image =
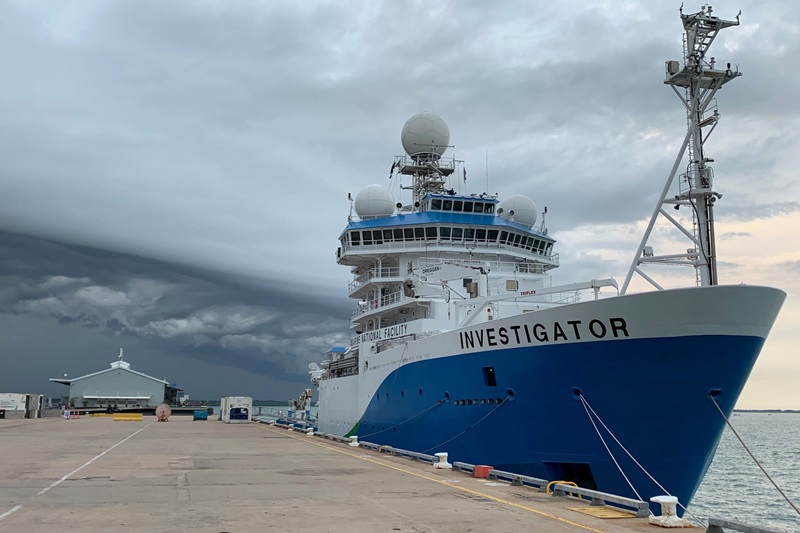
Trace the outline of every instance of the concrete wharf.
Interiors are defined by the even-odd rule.
[[[473,477],[461,472],[433,469],[431,465],[256,423],[237,425],[179,417],[160,424],[147,415],[141,422],[120,422],[108,417],[83,417],[77,421],[54,418],[27,420],[0,420],[0,532],[105,532],[114,531],[271,532],[517,532],[521,531],[619,533],[665,531],[640,518],[602,519],[573,510],[590,506],[573,498],[553,497],[528,488]]]

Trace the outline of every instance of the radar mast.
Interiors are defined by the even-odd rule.
[[[704,6],[699,12],[687,15],[680,9],[680,15],[685,31],[683,42],[684,64],[682,68],[676,60],[666,61],[666,78],[664,83],[670,86],[684,105],[687,113],[687,132],[675,161],[621,289],[621,294],[625,293],[634,273],[637,273],[659,290],[664,289],[640,268],[642,264],[690,265],[696,269],[696,283],[701,286],[718,285],[715,243],[713,206],[722,195],[713,190],[713,170],[708,164],[714,161],[704,155],[704,144],[717,125],[720,115],[716,107],[715,94],[724,84],[742,75],[737,68],[732,71],[730,62],[724,69],[717,69],[715,57],[707,58],[707,52],[721,29],[739,25],[739,13],[734,20],[724,20],[712,15],[712,6]],[[664,217],[692,242],[685,253],[655,255],[652,247],[647,244],[658,217]],[[678,210],[683,207],[691,211],[692,227],[688,228],[664,208],[669,205]],[[688,160],[686,171],[679,176],[678,193],[670,193],[676,174],[685,154]],[[703,128],[708,128],[704,136]]]

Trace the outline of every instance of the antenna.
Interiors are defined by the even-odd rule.
[[[547,233],[546,222],[546,216],[548,212],[548,210],[547,206],[544,206],[542,213],[541,225],[540,226],[540,231],[545,234]]]
[[[123,350],[121,347],[119,352],[118,359],[120,361],[122,361],[123,357]]]
[[[619,294],[625,294],[634,273],[638,273],[658,290],[664,289],[639,267],[644,264],[681,265],[694,266],[696,273],[696,284],[703,286],[718,284],[714,228],[713,205],[722,195],[713,190],[713,169],[707,165],[715,160],[706,157],[703,148],[719,119],[714,96],[723,85],[742,75],[738,70],[732,71],[729,62],[724,70],[715,68],[716,57],[706,61],[706,54],[720,30],[739,25],[738,15],[735,21],[722,20],[712,14],[711,6],[705,6],[697,13],[686,15],[679,12],[686,33],[683,40],[684,64],[682,70],[676,60],[667,61],[665,81],[680,99],[687,112],[687,132]],[[655,255],[652,246],[646,245],[657,220],[662,216],[675,226],[692,244],[683,253]],[[687,228],[664,209],[669,204],[676,210],[686,206],[691,214],[692,228]],[[688,154],[686,171],[680,175],[677,195],[669,192],[684,154]],[[709,126],[704,137],[701,129]]]
[[[486,186],[485,190],[488,194],[489,188],[489,163],[488,148],[487,146],[485,153],[485,172]]]

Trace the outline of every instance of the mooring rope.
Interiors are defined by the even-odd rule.
[[[585,398],[582,393],[579,396],[581,400],[585,405],[584,407],[590,411],[617,444],[625,453],[642,471],[664,494],[671,496],[671,493],[656,480],[627,449],[614,434],[597,414]],[[699,518],[695,516],[678,500],[677,504],[684,512],[699,524],[703,524],[703,521]]]
[[[484,420],[491,415],[504,404],[505,404],[510,397],[512,396],[508,396],[499,403],[488,413],[459,433],[441,443],[427,449],[420,453],[425,453],[445,445],[466,433],[479,424]]]
[[[715,397],[710,395],[710,398],[730,429],[753,460],[776,489],[792,508],[800,515],[800,510],[790,499],[778,485],[770,475],[756,458],[732,425],[728,417],[724,413],[716,401]]]
[[[589,404],[582,394],[581,398],[591,412],[597,419],[603,427],[617,444],[626,454],[659,489],[667,495],[671,495],[671,493],[658,482],[644,467],[626,448],[616,437],[612,431],[608,428],[599,416]],[[679,502],[680,506],[685,509]]]
[[[589,410],[588,403],[582,394],[578,394],[580,399],[588,417],[603,445],[622,476],[631,489],[640,501],[644,501],[640,495],[626,475],[608,446],[606,442],[594,421],[592,415]],[[594,413],[593,409],[591,413]]]
[[[369,434],[363,435],[358,435],[358,439],[363,439],[369,437],[388,431],[392,430],[404,424],[422,416],[434,409],[444,404],[445,399],[441,399],[429,407],[422,411],[405,420],[386,429],[382,429],[378,431]]]

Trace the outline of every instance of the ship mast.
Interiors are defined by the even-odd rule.
[[[664,289],[639,267],[644,264],[691,265],[696,269],[696,282],[700,287],[718,284],[713,211],[715,201],[723,196],[713,190],[713,170],[708,164],[714,161],[704,155],[704,145],[715,128],[720,116],[716,107],[715,94],[723,85],[741,75],[737,68],[733,71],[729,62],[725,69],[717,69],[715,57],[707,58],[707,52],[720,30],[739,25],[739,14],[734,21],[724,20],[712,15],[712,6],[704,6],[699,12],[687,15],[680,13],[685,32],[683,44],[684,64],[681,69],[677,60],[667,61],[665,83],[671,87],[685,107],[687,114],[687,132],[659,200],[655,208],[621,290],[621,294],[625,294],[634,273],[637,273],[659,290]],[[692,242],[685,253],[654,255],[652,246],[646,245],[656,222],[662,215]],[[664,208],[668,205],[677,210],[683,208],[691,210],[692,228],[687,228]],[[678,194],[669,194],[683,156],[689,156],[686,171],[679,176]],[[703,128],[708,128],[704,136]]]
[[[464,162],[451,158],[442,158],[436,149],[445,149],[450,146],[439,146],[431,145],[430,151],[416,153],[412,155],[396,156],[392,168],[398,170],[398,174],[412,176],[412,184],[408,186],[401,186],[402,189],[411,189],[413,198],[412,203],[407,209],[413,211],[418,210],[425,196],[430,193],[437,194],[447,194],[446,184],[448,177],[453,174],[458,164]]]

